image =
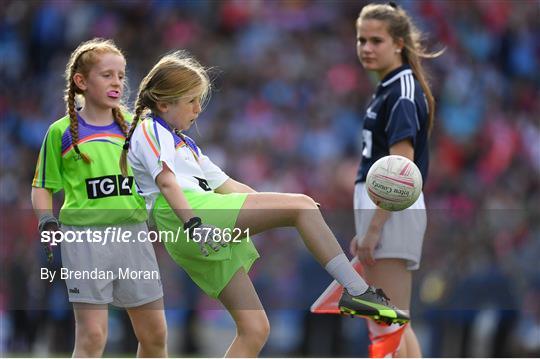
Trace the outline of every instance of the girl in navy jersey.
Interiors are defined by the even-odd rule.
[[[410,306],[412,276],[411,271],[419,268],[423,238],[426,227],[426,213],[423,195],[407,210],[392,213],[376,207],[368,197],[365,188],[366,175],[372,164],[380,158],[391,154],[404,156],[414,161],[421,171],[424,183],[426,183],[428,168],[428,137],[433,124],[435,103],[420,61],[421,57],[433,57],[439,54],[426,54],[419,42],[420,34],[404,10],[392,4],[370,4],[363,8],[356,22],[357,38],[357,55],[364,69],[375,73],[380,81],[364,115],[362,136],[363,140],[362,159],[356,182],[354,199],[356,234],[350,245],[351,253],[359,258],[363,265],[367,282],[383,289],[398,307],[407,310]],[[393,355],[411,357],[421,357],[419,344],[410,324],[403,327],[395,326],[383,326],[368,320],[371,342],[370,357],[382,357]]]

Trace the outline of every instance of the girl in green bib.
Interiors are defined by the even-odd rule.
[[[135,241],[137,234],[147,232],[144,200],[136,194],[131,169],[122,175],[118,167],[118,162],[129,127],[130,116],[120,108],[125,84],[125,57],[111,40],[95,39],[81,44],[72,54],[66,68],[66,94],[67,114],[51,125],[43,141],[32,186],[32,203],[39,220],[39,231],[44,232],[78,236],[77,241],[62,241],[61,246],[63,274],[75,315],[75,340],[74,357],[98,357],[103,354],[108,334],[108,303],[127,309],[139,344],[138,356],[166,356],[166,328],[159,271],[152,243]],[[52,194],[64,189],[64,200],[58,220],[52,214]],[[154,275],[151,279],[126,274],[134,270]],[[113,230],[128,242],[113,242]]]

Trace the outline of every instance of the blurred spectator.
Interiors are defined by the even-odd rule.
[[[354,21],[365,1],[143,1],[84,2],[69,0],[30,2],[8,0],[2,4],[0,28],[0,199],[1,216],[0,351],[13,355],[69,355],[71,339],[67,337],[71,321],[60,282],[47,289],[37,276],[39,265],[44,265],[29,204],[30,186],[40,142],[50,123],[65,114],[61,95],[63,65],[75,44],[95,36],[113,37],[127,54],[132,101],[140,79],[161,54],[177,48],[188,48],[214,75],[215,92],[200,120],[191,134],[226,172],[260,190],[308,193],[320,203],[342,243],[352,235],[339,218],[350,215],[356,153],[362,112],[375,83],[358,68],[355,52]],[[430,217],[418,285],[425,289],[413,305],[419,336],[427,356],[494,355],[539,356],[538,286],[540,229],[540,71],[540,8],[537,0],[407,1],[399,2],[439,44],[428,42],[433,48],[448,47],[444,55],[429,64],[438,109],[432,140],[430,180],[425,191]],[[254,277],[275,329],[263,354],[269,356],[308,355],[364,355],[365,327],[336,318],[314,319],[305,311],[330,279],[324,272],[310,271],[311,261],[292,232],[277,231],[256,239],[263,258],[257,263]],[[183,273],[171,265],[163,250],[158,252],[164,284],[172,355],[221,355],[221,346],[200,348],[199,333],[230,334],[230,320],[208,309],[197,292]],[[110,339],[112,353],[136,352],[121,322],[128,319],[113,315],[111,327],[119,330]],[[467,303],[457,307],[452,300],[460,288],[471,288],[487,294],[506,288],[488,307],[470,292]],[[492,347],[484,353],[472,352],[456,333],[471,330]],[[301,307],[291,299],[303,295]],[[321,329],[329,341],[320,341]]]

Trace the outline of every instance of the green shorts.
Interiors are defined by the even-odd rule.
[[[247,273],[259,255],[249,236],[240,235],[240,230],[235,228],[238,215],[247,197],[247,194],[220,194],[212,192],[201,192],[183,191],[196,216],[200,217],[203,223],[212,225],[218,228],[231,230],[232,238],[236,238],[237,243],[230,242],[227,247],[222,247],[217,253],[208,248],[210,254],[206,257],[201,254],[199,244],[192,240],[188,241],[183,231],[183,223],[178,218],[161,193],[157,198],[152,212],[152,216],[159,230],[172,231],[179,234],[176,241],[165,241],[166,249],[175,262],[184,269],[196,284],[210,297],[217,298],[236,272],[242,267]]]

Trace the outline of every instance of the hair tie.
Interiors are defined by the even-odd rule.
[[[130,140],[126,140],[123,146],[123,150],[129,150],[130,142]]]
[[[395,9],[398,9],[398,6],[395,2],[391,1],[388,3],[389,6]]]

